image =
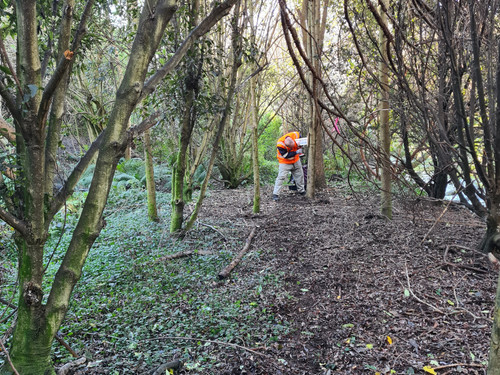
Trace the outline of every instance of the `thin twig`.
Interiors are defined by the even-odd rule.
[[[11,301],[8,301],[2,298],[0,298],[0,303],[9,307],[13,309],[17,309],[17,306],[11,303],[12,302],[12,298]],[[0,317],[1,319],[1,315]]]
[[[447,260],[447,255],[450,247],[451,246],[447,245],[443,256],[443,260],[445,264],[448,263]]]
[[[16,375],[19,375],[18,371],[17,371],[12,362],[8,352],[5,347],[3,343],[3,340],[0,339],[0,343],[1,349],[5,352],[7,360],[11,367],[13,371]]]
[[[214,255],[214,253],[210,251],[206,251],[200,250],[199,251],[195,250],[189,250],[181,252],[180,252],[164,256],[156,260],[155,263],[172,260],[195,255]]]
[[[221,341],[215,340],[209,340],[197,338],[188,337],[170,336],[157,336],[159,337],[149,339],[145,339],[141,341],[150,341],[166,339],[175,340],[179,340],[198,341],[210,343],[227,346],[235,348],[244,350],[252,353],[255,354],[266,357],[270,357],[267,355],[259,352],[253,349],[249,348],[236,344]]]
[[[199,221],[198,222],[199,224],[210,228],[218,233],[223,237],[226,242],[227,240],[226,236],[214,227],[208,224],[203,223]]]
[[[465,367],[484,367],[484,365],[480,364],[476,364],[458,363],[454,363],[456,364],[451,364],[434,367],[432,368],[435,370],[443,369],[448,368],[460,366]]]
[[[55,253],[58,247],[61,242],[66,227],[67,213],[67,201],[65,201],[64,204],[64,217],[60,235],[58,241],[55,246],[52,253],[49,258],[45,267],[43,270],[42,275],[46,272]]]
[[[62,345],[67,349],[74,358],[78,358],[79,357],[78,355],[69,345],[62,337],[62,336],[59,332],[55,335],[55,339]]]
[[[422,244],[423,243],[434,228],[441,219],[448,209],[453,200],[457,194],[457,192],[453,197],[448,203],[444,209],[431,227],[426,234],[422,240],[420,244]]]
[[[491,319],[474,315],[473,313],[463,308],[456,310],[451,313],[447,313],[426,302],[419,298],[415,295],[411,288],[409,276],[408,271],[406,264],[405,265],[405,271],[407,282],[407,288],[410,294],[419,302],[426,305],[431,308],[435,311],[440,313],[444,315],[447,315],[463,313],[467,313],[473,317],[475,319],[480,320],[482,319],[487,321],[491,323],[492,321]]]
[[[408,268],[406,264],[405,265],[405,272],[407,281],[407,285],[409,293],[419,302],[426,305],[435,311],[440,313],[446,315],[446,313],[432,305],[424,301],[415,295],[411,288],[409,275],[408,272]]]

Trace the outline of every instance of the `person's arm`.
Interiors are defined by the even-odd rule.
[[[281,156],[286,159],[290,159],[294,157],[299,153],[295,151],[289,151],[285,148],[281,147],[278,146],[277,148]]]

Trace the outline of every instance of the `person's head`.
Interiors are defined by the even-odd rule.
[[[287,146],[289,148],[293,148],[295,145],[295,141],[290,137],[286,137],[284,141],[285,146]]]

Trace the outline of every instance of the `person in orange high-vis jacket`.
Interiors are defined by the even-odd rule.
[[[282,187],[283,183],[290,171],[297,186],[297,192],[301,195],[305,195],[304,178],[302,164],[300,160],[300,155],[302,155],[302,149],[297,145],[296,141],[299,137],[299,132],[289,132],[277,140],[277,158],[279,162],[279,171],[275,183],[273,193],[273,200],[278,201],[279,197],[279,193]]]

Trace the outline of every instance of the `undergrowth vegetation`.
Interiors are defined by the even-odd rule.
[[[161,221],[157,224],[147,219],[146,194],[139,183],[120,184],[119,180],[113,186],[104,216],[106,226],[90,251],[80,280],[73,292],[70,308],[60,332],[62,337],[80,357],[85,355],[101,367],[107,368],[110,374],[134,373],[154,370],[158,366],[173,359],[182,359],[189,373],[208,373],[220,363],[217,356],[220,349],[257,346],[271,344],[288,331],[287,324],[272,314],[267,296],[278,295],[281,283],[280,275],[270,274],[259,262],[258,249],[248,253],[246,270],[254,268],[259,272],[240,274],[236,268],[228,281],[219,282],[217,276],[243,246],[247,232],[233,222],[201,223],[183,239],[175,238],[168,233],[171,194],[159,191],[157,199]],[[61,261],[70,239],[69,234],[76,223],[86,192],[82,191],[73,197],[59,214],[52,229],[46,252],[48,286]],[[17,257],[4,232],[2,238],[4,249],[0,263],[4,270],[0,297],[9,301],[15,288],[14,265]],[[53,350],[55,363],[63,363],[73,359],[67,350],[55,340]],[[185,250],[194,250],[204,254],[173,260],[165,260],[161,257]],[[5,333],[12,322],[12,318],[0,325],[0,332]],[[140,182],[140,173],[133,178]]]

